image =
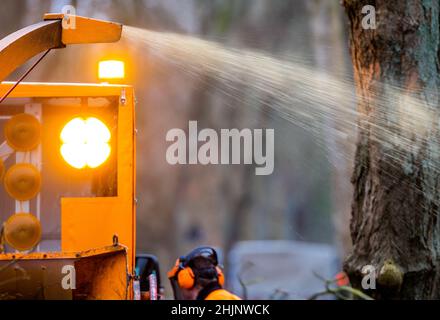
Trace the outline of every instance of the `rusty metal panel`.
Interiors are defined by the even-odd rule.
[[[78,300],[123,300],[128,299],[128,295],[127,260],[126,255],[120,252],[116,252],[90,258],[85,258],[77,260],[75,264],[77,279],[77,289],[73,291],[73,299]]]
[[[75,253],[43,253],[21,254],[0,254],[0,300],[102,300],[121,300],[129,298],[128,290],[129,284],[126,249],[118,246],[104,248]],[[63,287],[63,279],[69,275],[66,271],[66,267],[73,267],[75,283],[72,287]]]

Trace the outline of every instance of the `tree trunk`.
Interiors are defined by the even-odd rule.
[[[354,287],[361,288],[362,268],[367,265],[373,265],[377,272],[377,289],[366,292],[378,299],[390,298],[401,299],[440,299],[440,255],[439,192],[439,107],[438,103],[439,67],[439,1],[407,0],[378,0],[374,1],[344,0],[344,4],[350,23],[350,43],[358,97],[359,133],[354,172],[352,179],[355,188],[352,209],[351,231],[353,250],[344,265]],[[363,29],[362,21],[365,16],[362,12],[364,5],[373,5],[376,10],[376,29]]]

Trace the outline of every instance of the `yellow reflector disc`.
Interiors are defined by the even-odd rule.
[[[17,151],[30,151],[36,148],[40,142],[41,134],[41,125],[37,118],[29,114],[22,113],[24,114],[19,114],[13,117],[6,123],[4,131],[7,142],[11,147]]]
[[[40,173],[37,168],[30,164],[16,164],[9,169],[6,173],[4,178],[4,182],[5,188],[9,195],[13,198],[20,201],[27,201],[32,199],[39,193],[41,186],[41,177]]]
[[[6,222],[4,226],[4,235],[6,243],[15,249],[20,251],[24,251],[29,250],[33,248],[40,242],[41,238],[41,226],[39,221],[34,215],[26,213],[18,213],[11,216]]]

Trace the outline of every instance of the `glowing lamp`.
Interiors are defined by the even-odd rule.
[[[60,150],[62,156],[69,165],[77,169],[83,169],[87,167],[92,168],[96,168],[103,164],[109,157],[111,152],[111,148],[109,142],[111,138],[111,134],[108,128],[103,122],[96,118],[91,117],[86,119],[78,117],[67,123],[61,132],[60,137],[62,144]]]
[[[125,67],[124,62],[115,60],[109,60],[107,61],[101,61],[99,64],[99,79],[103,80],[107,80],[124,79],[125,75]]]

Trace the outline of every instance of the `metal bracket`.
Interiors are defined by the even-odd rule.
[[[120,101],[121,105],[125,106],[127,101],[126,95],[126,91],[127,90],[123,89],[121,91]]]

